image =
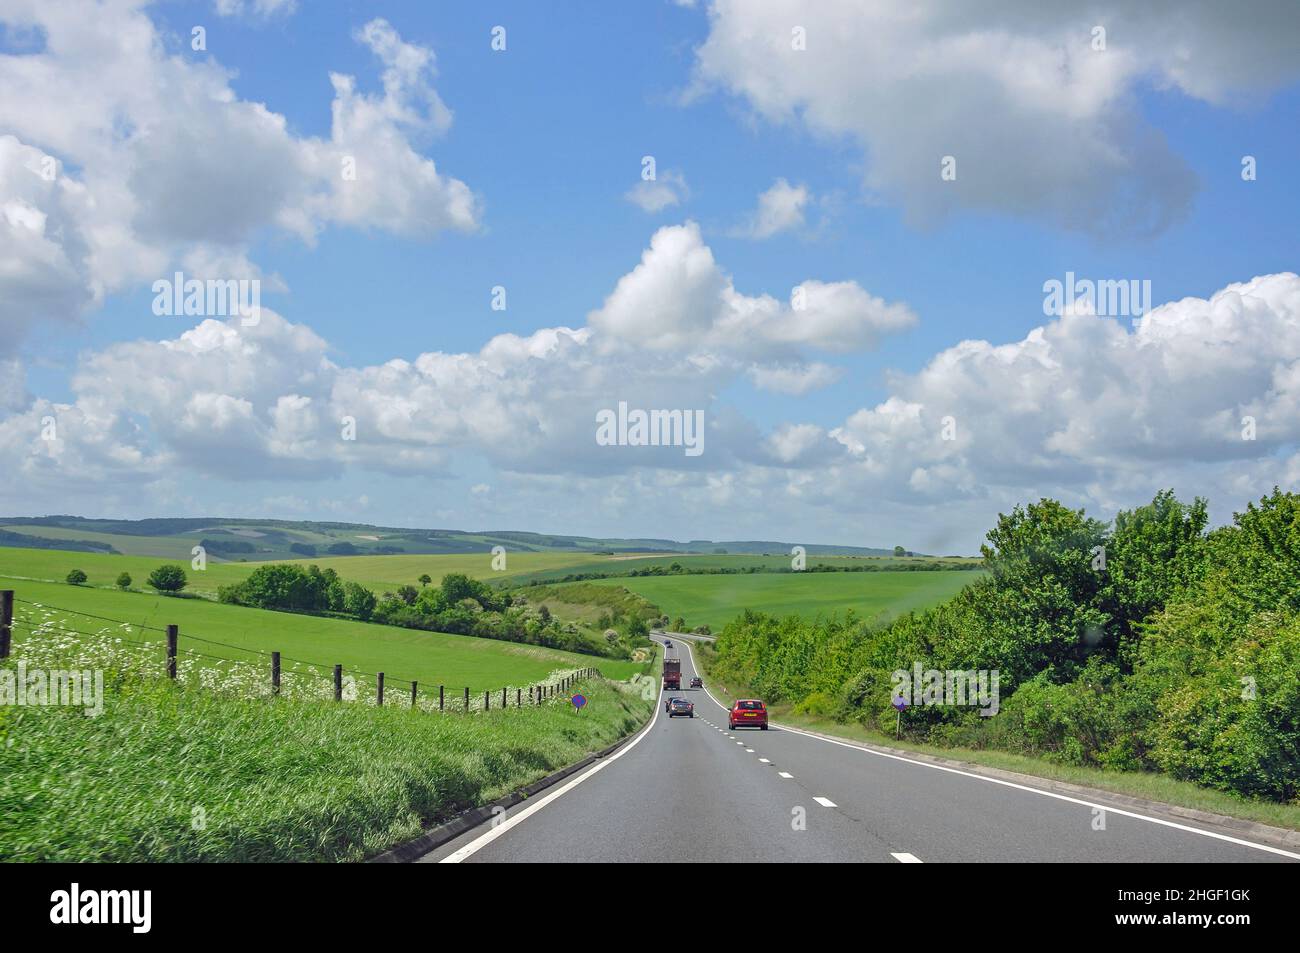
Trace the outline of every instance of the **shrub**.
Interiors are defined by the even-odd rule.
[[[117,587],[124,590],[129,588],[132,583],[132,578],[130,574],[124,571],[117,576],[116,583]]]
[[[76,585],[81,585],[87,582],[88,578],[87,574],[83,570],[77,569],[73,569],[67,575],[66,580],[69,584]]]
[[[187,575],[181,566],[173,564],[165,564],[152,571],[147,580],[148,585],[160,592],[175,593],[184,589],[188,585]]]
[[[344,586],[344,607],[343,611],[364,621],[368,621],[373,614],[378,603],[376,596],[367,588],[355,582],[346,582]]]

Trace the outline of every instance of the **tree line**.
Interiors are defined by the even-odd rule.
[[[808,621],[747,612],[727,626],[718,638],[714,674],[775,701],[792,701],[798,710],[894,732],[893,672],[914,668],[944,671],[999,670],[1001,703],[997,715],[984,718],[972,707],[920,705],[906,710],[901,722],[910,738],[936,744],[1002,748],[1072,763],[1127,770],[1152,770],[1242,795],[1286,801],[1300,797],[1300,496],[1275,490],[1222,527],[1207,531],[1207,501],[1180,502],[1170,490],[1106,524],[1048,498],[1001,515],[981,549],[983,573],[948,602],[892,620],[864,620],[852,615]]]

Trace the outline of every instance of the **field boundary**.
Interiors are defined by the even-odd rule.
[[[10,657],[12,650],[12,634],[15,627],[25,630],[27,638],[38,636],[52,623],[14,617],[15,602],[32,610],[41,609],[155,633],[163,638],[129,640],[141,647],[158,647],[165,651],[166,679],[178,681],[178,658],[182,655],[228,664],[252,666],[253,660],[212,655],[179,646],[180,638],[245,653],[263,662],[271,696],[280,696],[283,675],[302,675],[300,671],[283,669],[282,661],[307,666],[320,679],[332,674],[334,703],[362,703],[360,696],[346,700],[344,694],[344,665],[324,663],[282,655],[279,651],[250,648],[181,632],[179,625],[168,625],[164,628],[121,620],[55,605],[18,598],[14,590],[0,590],[0,662]],[[469,713],[493,711],[491,699],[499,693],[500,699],[497,710],[541,706],[585,679],[602,676],[597,666],[588,666],[560,672],[557,677],[534,681],[525,686],[509,686],[484,690],[481,707],[468,686],[448,699],[445,682],[437,685],[437,713]],[[385,685],[397,682],[408,685],[410,710],[433,713],[431,683],[426,686],[426,700],[417,701],[419,681],[390,676],[385,671],[369,672],[352,667],[347,673],[375,679],[375,704],[382,707],[385,702]],[[104,633],[84,632],[69,625],[64,621],[51,630],[93,638]],[[510,704],[509,691],[515,691],[514,705]],[[408,692],[403,692],[395,697],[405,698]],[[525,687],[528,693],[526,706],[524,700]]]

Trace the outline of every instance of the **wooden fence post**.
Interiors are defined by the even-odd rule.
[[[502,698],[501,707],[503,708],[507,707],[507,689],[503,686],[502,693]]]
[[[411,707],[416,709],[417,703],[417,681],[412,679],[411,688]]]
[[[281,656],[279,651],[272,651],[271,656],[272,689],[273,695],[279,695],[281,684]]]
[[[167,643],[167,669],[168,677],[174,680],[177,676],[177,661],[178,629],[178,625],[169,625],[166,627]]]
[[[444,686],[440,684],[439,689],[439,710],[442,711],[444,710]]]
[[[490,691],[485,690],[484,697],[484,710],[486,711],[490,710]]]
[[[342,699],[342,664],[335,664],[333,672],[334,694],[334,700],[339,703]]]
[[[384,692],[384,672],[377,672],[377,704],[382,707]]]
[[[517,709],[522,707],[522,689],[517,688],[516,705]]]
[[[11,651],[13,610],[15,592],[11,590],[2,590],[0,594],[0,659],[8,658]]]

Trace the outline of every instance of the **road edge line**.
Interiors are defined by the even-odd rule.
[[[397,845],[363,861],[365,863],[411,863],[491,819],[498,808],[506,810],[525,802],[577,773],[598,763],[617,759],[614,753],[625,745],[630,746],[652,727],[658,715],[656,702],[656,711],[652,713],[650,721],[639,729],[601,750],[491,802],[468,810],[448,821],[431,828],[415,838]]]
[[[862,752],[1006,786],[1114,813],[1299,860],[1300,855],[1282,847],[1300,847],[1300,833],[1257,823],[1168,804],[1037,777],[959,761],[960,768],[943,763],[943,759],[919,753],[896,754],[899,749],[884,749],[772,721],[773,727]],[[1241,833],[1249,833],[1270,843],[1260,843],[1216,831],[1207,830],[1162,817],[1155,817],[1111,806],[1103,801],[1108,798],[1128,800],[1153,813],[1168,813],[1203,823],[1223,826]],[[1085,800],[1049,789],[1046,785],[1063,785],[1066,789],[1098,800]],[[690,644],[686,643],[693,667],[698,671]],[[720,707],[725,708],[704,686],[706,693]],[[1253,825],[1243,830],[1239,825]]]
[[[617,760],[632,749],[652,731],[656,724],[661,711],[659,700],[662,696],[662,687],[656,700],[653,713],[648,723],[636,734],[620,743],[615,751],[607,757],[593,758],[595,762],[563,786],[538,800],[532,800],[523,810],[508,818],[451,854],[439,860],[438,863],[460,863],[540,810]],[[575,769],[570,775],[581,769]]]

